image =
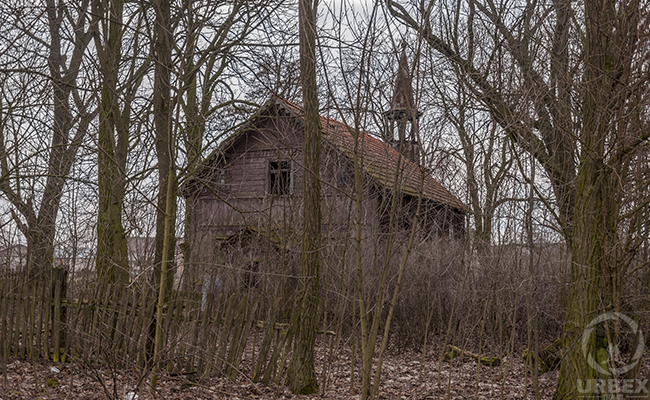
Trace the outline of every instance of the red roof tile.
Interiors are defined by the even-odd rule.
[[[445,188],[427,172],[407,158],[403,156],[395,149],[384,142],[360,130],[359,142],[360,156],[363,170],[380,184],[389,189],[394,188],[397,177],[397,189],[405,194],[417,196],[422,188],[423,197],[443,205],[449,206],[464,212],[470,212],[466,205]],[[336,120],[321,116],[323,139],[347,157],[353,160],[355,140],[353,135],[354,129]],[[297,117],[303,119],[304,111],[301,106],[275,96],[276,104],[281,105]]]

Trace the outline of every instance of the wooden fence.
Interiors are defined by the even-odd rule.
[[[151,370],[156,309],[156,293],[146,286],[131,285],[118,291],[111,286],[87,285],[75,292],[75,299],[69,299],[67,273],[61,269],[54,269],[50,278],[31,280],[23,276],[0,276],[0,356],[5,360],[10,357],[25,359],[45,359],[60,362],[72,361],[93,365],[106,365],[118,368],[135,368]],[[292,331],[288,324],[276,321],[279,303],[265,304],[259,298],[243,294],[221,295],[173,291],[163,313],[164,344],[160,363],[171,373],[204,376],[228,376],[234,379],[241,370],[240,365],[245,353],[248,361],[246,372],[254,382],[280,382],[287,365],[291,348]]]

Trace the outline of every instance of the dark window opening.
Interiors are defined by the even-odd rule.
[[[342,163],[339,171],[338,182],[338,187],[345,187],[349,185],[351,183],[353,174],[350,170],[350,169],[347,163]]]
[[[291,180],[290,161],[276,161],[269,163],[270,181],[270,194],[275,195],[285,195],[290,194],[291,188]]]

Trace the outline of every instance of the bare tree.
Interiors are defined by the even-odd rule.
[[[243,102],[229,85],[230,73],[234,69],[233,64],[246,64],[249,60],[240,60],[241,53],[253,53],[256,45],[253,36],[283,1],[262,1],[254,2],[239,0],[228,5],[228,12],[224,14],[224,2],[198,0],[189,2],[178,10],[179,32],[175,40],[181,44],[180,49],[173,54],[181,67],[173,72],[178,73],[179,85],[174,94],[174,103],[179,112],[179,133],[185,160],[182,179],[190,180],[201,167],[206,147],[214,144],[215,138],[206,138],[207,123],[221,112],[230,113],[236,104]],[[183,278],[187,285],[202,281],[203,277],[199,275],[198,267],[192,259],[193,254],[190,247],[194,240],[191,234],[191,212],[186,212],[184,226],[185,241],[184,246],[184,261],[187,268]],[[185,201],[185,210],[191,210],[195,199],[188,197]],[[206,39],[210,39],[209,43],[202,43]]]
[[[299,5],[300,54],[300,67],[305,119],[304,178],[304,208],[300,292],[294,324],[297,332],[289,379],[292,392],[298,394],[309,394],[318,392],[318,383],[315,372],[315,342],[319,316],[318,312],[319,302],[321,254],[321,182],[320,178],[321,128],[317,86],[316,81],[316,16],[319,0],[300,0]]]
[[[52,1],[46,2],[34,19],[23,19],[23,8],[17,4],[8,5],[13,13],[7,15],[11,24],[13,37],[5,37],[8,41],[5,56],[12,58],[4,72],[18,75],[25,85],[22,90],[6,80],[3,83],[3,123],[0,132],[0,164],[3,178],[0,182],[0,188],[18,213],[12,216],[28,242],[27,269],[35,276],[47,276],[53,264],[54,243],[57,217],[66,180],[84,138],[95,115],[92,96],[82,91],[87,75],[84,71],[84,54],[91,38],[87,25],[89,1],[72,4]],[[26,116],[30,108],[49,134],[48,144],[42,148],[39,136],[43,132],[31,131],[36,126],[19,121],[22,116]],[[44,156],[22,153],[23,146],[21,137],[29,137]],[[44,60],[37,53],[27,56],[22,52],[26,44],[43,50],[47,55]],[[34,98],[36,86],[34,82],[42,87],[36,90],[45,96],[38,101]],[[12,134],[14,138],[10,143],[8,135],[10,125],[14,130]],[[18,108],[27,112],[13,115]],[[49,99],[42,108],[42,99]],[[36,177],[30,183],[28,176]]]
[[[470,0],[453,5],[427,2],[411,9],[396,1],[388,0],[388,8],[396,19],[419,34],[423,40],[456,68],[458,78],[468,85],[477,98],[520,150],[531,153],[543,168],[554,190],[554,199],[546,199],[571,250],[572,256],[565,307],[565,336],[563,347],[567,354],[562,364],[556,398],[574,398],[578,396],[577,379],[591,379],[595,376],[578,346],[574,345],[591,319],[605,311],[622,310],[622,290],[637,239],[636,225],[628,223],[640,209],[628,210],[624,206],[629,188],[625,179],[630,173],[630,163],[636,150],[648,141],[646,106],[648,53],[647,16],[648,5],[638,1],[623,3],[611,1],[578,5],[565,1],[555,1],[549,4],[530,2],[520,4]],[[599,345],[592,340],[587,349],[593,353]]]
[[[107,3],[96,1],[92,3],[93,38],[100,65],[102,84],[99,112],[98,143],[98,178],[99,204],[97,228],[97,271],[101,279],[108,283],[126,283],[129,278],[129,270],[127,240],[122,220],[127,179],[126,172],[132,122],[132,105],[141,82],[150,65],[148,57],[143,63],[138,55],[143,38],[140,32],[142,27],[143,15],[137,7],[125,14],[123,0],[115,0]],[[127,50],[132,55],[124,56],[122,43],[127,40]],[[121,22],[125,18],[134,21],[132,25]]]

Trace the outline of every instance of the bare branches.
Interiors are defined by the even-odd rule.
[[[501,94],[487,79],[484,74],[479,72],[470,60],[464,58],[451,46],[433,33],[429,26],[417,23],[402,5],[392,0],[388,0],[388,6],[391,14],[413,29],[419,32],[425,41],[459,67],[463,74],[465,74],[473,85],[471,87],[476,97],[485,103],[497,121],[515,142],[524,148],[534,153],[543,164],[549,165],[550,159],[543,144],[529,126],[521,122],[513,106],[506,103]]]

